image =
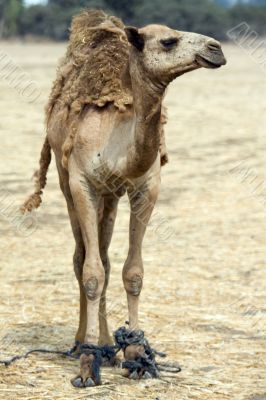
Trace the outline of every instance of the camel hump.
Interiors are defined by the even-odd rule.
[[[47,108],[47,119],[48,123],[55,103],[59,102],[61,108],[65,106],[69,113],[80,113],[85,105],[92,104],[102,107],[109,103],[113,103],[117,108],[123,111],[128,104],[132,104],[132,96],[131,89],[123,86],[121,77],[128,66],[129,48],[129,44],[124,29],[124,23],[118,18],[113,16],[109,16],[101,10],[88,10],[74,17],[72,21],[70,33],[70,38],[66,54],[60,63]]]
[[[93,30],[104,30],[108,31],[109,28],[111,30],[116,28],[116,31],[124,32],[124,26],[123,22],[118,17],[110,16],[101,10],[87,10],[73,17],[71,27],[71,34],[70,41],[74,46],[78,46],[80,41],[83,37],[87,35],[91,36],[90,33]],[[75,40],[77,42],[75,45]]]

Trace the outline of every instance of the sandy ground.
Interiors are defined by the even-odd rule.
[[[142,327],[153,346],[168,353],[168,360],[179,362],[184,370],[178,375],[164,374],[161,380],[134,382],[123,379],[120,370],[103,369],[103,387],[76,391],[69,382],[78,370],[78,362],[53,355],[34,355],[7,368],[0,366],[0,399],[7,399],[128,399],[266,400],[265,365],[265,230],[266,208],[265,153],[266,149],[265,128],[266,119],[265,70],[243,50],[226,44],[225,52],[229,62],[227,66],[219,71],[201,70],[182,77],[173,83],[168,93],[169,121],[167,128],[167,141],[171,162],[163,169],[161,194],[152,223],[147,232],[144,248],[145,282],[141,298],[140,318]],[[43,110],[55,72],[56,60],[64,53],[64,45],[46,44],[1,43],[1,55],[5,54],[28,74],[25,79],[36,81],[41,94],[34,102],[29,95],[20,96],[9,78],[0,74],[1,143],[0,152],[0,274],[1,280],[0,303],[0,359],[38,347],[65,350],[72,346],[78,319],[78,288],[72,269],[72,256],[74,245],[63,198],[60,192],[54,162],[50,169],[42,208],[29,220],[24,221],[14,214],[19,204],[32,189],[31,175],[36,167],[44,135]],[[112,266],[108,311],[112,331],[122,325],[127,318],[126,298],[121,279],[121,271],[127,250],[128,207],[126,199],[122,199],[110,253]]]

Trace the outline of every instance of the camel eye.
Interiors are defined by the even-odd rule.
[[[166,39],[161,39],[160,42],[162,44],[165,49],[170,50],[177,45],[178,39],[176,38],[168,38]]]

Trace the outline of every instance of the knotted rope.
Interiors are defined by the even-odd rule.
[[[82,344],[78,346],[79,354],[78,352],[78,357],[82,355],[83,354],[88,355],[92,355],[94,356],[91,368],[92,368],[92,374],[94,378],[96,385],[101,384],[101,380],[100,369],[102,365],[103,359],[110,361],[115,357],[117,353],[120,349],[119,349],[115,346],[106,345],[100,346],[89,344]]]
[[[154,356],[166,357],[166,353],[159,352],[151,347],[142,330],[132,330],[121,327],[113,333],[115,344],[112,346],[108,345],[100,346],[89,344],[81,344],[77,341],[74,347],[67,351],[62,351],[43,349],[34,349],[29,351],[22,355],[17,355],[7,360],[0,360],[0,364],[3,364],[7,367],[19,359],[27,358],[30,354],[37,353],[55,354],[76,359],[80,357],[82,354],[89,355],[93,355],[94,359],[92,365],[92,370],[96,380],[100,382],[100,370],[103,360],[103,359],[112,360],[120,350],[125,351],[128,346],[133,345],[139,345],[143,346],[144,350],[134,361],[125,360],[122,364],[122,369],[128,369],[131,374],[136,372],[140,378],[140,373],[145,374],[146,371],[151,378],[158,378],[160,375],[160,371],[175,373],[182,371],[179,365],[167,363],[157,363]]]
[[[156,362],[155,357],[157,355],[160,357],[166,357],[166,354],[162,352],[159,352],[151,347],[142,330],[134,330],[136,331],[129,330],[124,327],[120,327],[114,334],[114,338],[117,346],[124,351],[130,345],[140,345],[144,347],[144,352],[140,354],[135,360],[127,360],[122,363],[122,369],[128,369],[131,374],[135,372],[140,376],[140,373],[144,375],[146,371],[153,378],[158,378],[160,375],[160,371],[164,371],[168,372],[177,373],[181,371],[181,369],[179,365],[170,364],[166,363],[162,364]]]

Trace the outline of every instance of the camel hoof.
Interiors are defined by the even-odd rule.
[[[93,378],[88,378],[85,383],[84,386],[87,387],[91,387],[95,386],[95,382],[91,379]]]
[[[138,375],[137,371],[134,371],[130,374],[129,379],[138,380],[139,380],[139,373]]]
[[[96,386],[96,385],[92,378],[87,378],[84,384],[82,378],[83,377],[78,376],[77,377],[71,380],[72,385],[76,388],[92,387]]]
[[[77,388],[82,388],[83,386],[82,378],[78,376],[78,377],[75,378],[71,380],[72,385]]]
[[[152,379],[152,375],[147,371],[146,370],[142,377],[144,379]]]
[[[74,387],[80,388],[93,387],[97,385],[101,385],[100,374],[100,365],[98,366],[99,370],[95,373],[94,374],[93,367],[93,363],[96,357],[92,354],[87,354],[87,356],[84,352],[80,357],[80,374],[70,381]]]

